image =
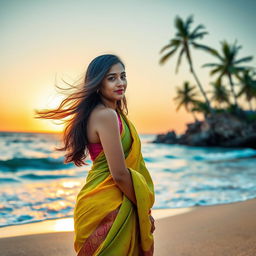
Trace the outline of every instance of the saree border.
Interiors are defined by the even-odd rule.
[[[97,227],[89,237],[85,240],[83,245],[81,249],[79,251],[77,255],[78,256],[93,256],[96,251],[99,247],[104,241],[110,230],[119,212],[120,206],[118,208],[112,211],[105,216]]]

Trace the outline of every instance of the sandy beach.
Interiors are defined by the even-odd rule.
[[[256,256],[256,199],[252,199],[246,201],[220,205],[195,207],[178,209],[173,209],[153,210],[152,214],[156,221],[156,229],[154,233],[155,241],[155,251],[154,255],[159,256]],[[1,234],[0,245],[2,256],[23,256],[27,255],[48,256],[69,256],[76,255],[73,249],[72,217],[60,220],[52,220],[35,223],[5,227],[0,229]],[[58,221],[62,221],[62,224],[57,225]]]

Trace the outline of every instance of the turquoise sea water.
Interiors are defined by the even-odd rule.
[[[27,133],[2,133],[0,135],[0,227],[49,219],[53,219],[73,216],[73,211],[77,194],[84,184],[87,173],[90,168],[92,161],[87,159],[88,166],[76,167],[72,164],[64,164],[63,152],[54,152],[54,146],[61,146],[59,135],[53,134]],[[202,205],[209,205],[227,203],[256,198],[256,149],[230,149],[224,148],[190,147],[179,145],[154,144],[150,142],[154,139],[156,135],[146,135],[140,134],[142,145],[142,153],[147,167],[154,181],[156,200],[153,208],[175,208]]]

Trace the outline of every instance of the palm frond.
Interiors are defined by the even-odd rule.
[[[171,51],[162,57],[161,58],[159,62],[160,64],[164,64],[176,51],[178,48],[177,46],[176,48],[175,48]]]
[[[253,56],[249,56],[242,58],[234,62],[234,64],[239,64],[243,62],[247,62],[252,60],[253,58]]]
[[[176,112],[177,111],[181,108],[180,107],[185,103],[181,101],[176,108]]]
[[[192,34],[190,34],[192,38],[198,33],[198,31],[205,28],[205,26],[201,24],[200,24],[190,33]]]
[[[160,54],[167,49],[171,48],[172,47],[171,44],[167,44],[169,45],[165,45],[160,51],[159,54]]]
[[[218,67],[210,71],[210,75],[213,75],[219,72],[224,68],[222,67],[224,66],[220,65]]]
[[[216,50],[208,46],[200,44],[194,42],[190,43],[196,48],[204,50],[214,55],[216,55],[221,58],[221,57]]]
[[[160,54],[167,49],[170,49],[168,48],[179,46],[181,42],[179,39],[172,39],[169,44],[164,46],[160,51],[159,54]]]
[[[181,36],[185,36],[186,34],[186,32],[183,20],[178,16],[176,16],[175,21],[175,27],[176,27],[178,32],[180,35]]]
[[[223,52],[225,57],[227,58],[225,59],[230,59],[230,54],[231,56],[230,51],[230,49],[229,44],[225,41],[223,41],[221,42],[222,46],[222,52]]]
[[[219,67],[220,64],[214,63],[205,63],[207,64],[203,64],[202,67]]]
[[[204,31],[205,32],[201,32],[197,34],[191,35],[189,36],[190,40],[194,40],[198,38],[202,39],[204,35],[210,34],[208,32]]]
[[[179,54],[179,55],[176,67],[175,73],[177,73],[180,65],[181,64],[181,60],[184,52],[185,52],[185,48],[182,48]]]
[[[185,25],[184,26],[186,31],[189,31],[190,27],[190,26],[193,22],[193,15],[190,15],[185,22]]]

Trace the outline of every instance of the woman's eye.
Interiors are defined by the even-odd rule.
[[[115,77],[109,77],[108,80],[110,81],[114,81],[115,79]],[[126,79],[126,76],[121,76],[121,79],[124,80]]]

